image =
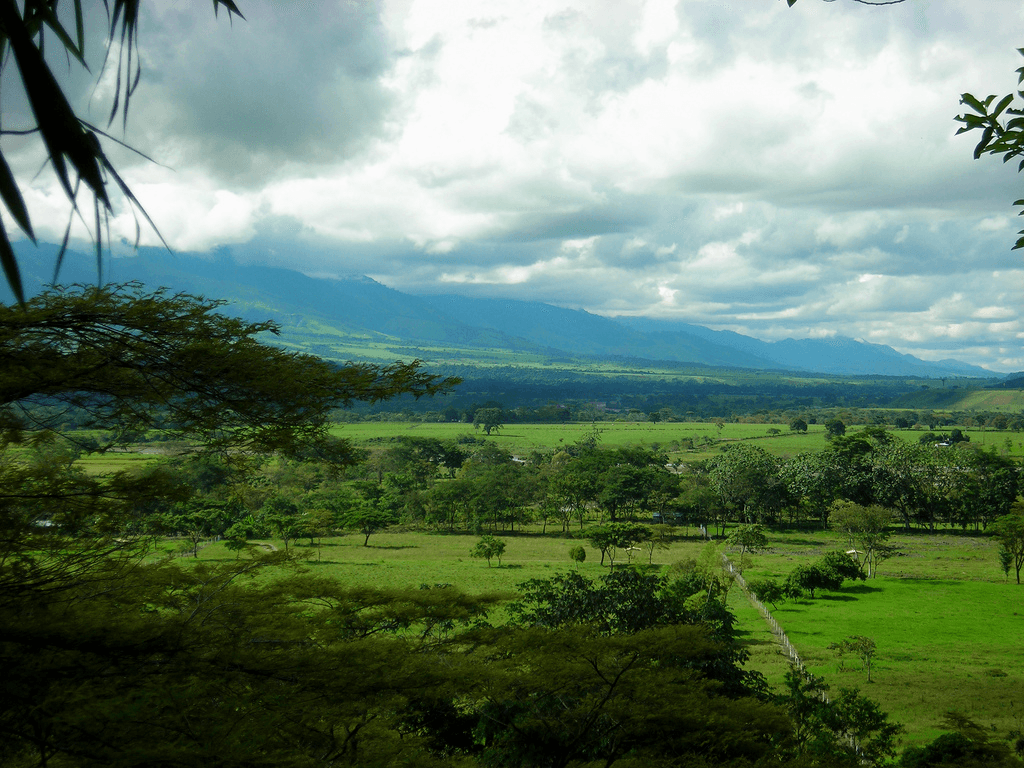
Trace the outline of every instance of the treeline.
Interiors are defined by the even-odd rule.
[[[759,411],[834,408],[884,408],[902,396],[921,391],[931,380],[888,377],[848,377],[829,379],[819,375],[711,369],[680,365],[677,371],[660,362],[656,368],[646,361],[632,361],[632,365],[606,366],[602,372],[574,370],[570,367],[505,366],[485,369],[455,365],[431,367],[440,374],[460,377],[463,383],[451,393],[428,402],[399,397],[384,405],[356,406],[355,413],[443,412],[451,408],[463,414],[475,402],[497,401],[514,410],[520,407],[538,409],[552,403],[564,405],[575,403],[579,410],[592,403],[603,403],[602,408],[618,412],[673,410],[682,418],[730,418],[753,414]],[[978,387],[988,383],[978,379]]]
[[[847,424],[886,426],[905,430],[932,431],[955,427],[1020,432],[1024,427],[1024,414],[978,411],[943,411],[811,406],[803,405],[762,407],[742,412],[717,407],[697,411],[669,406],[616,408],[603,401],[582,402],[573,400],[512,407],[499,400],[471,401],[458,408],[454,406],[416,411],[412,409],[346,411],[335,413],[335,421],[348,423],[401,421],[433,423],[479,423],[481,410],[497,411],[494,421],[501,424],[522,424],[581,423],[620,421],[643,421],[673,423],[712,422],[758,424],[787,426],[798,420],[811,425],[837,418]]]
[[[934,530],[939,527],[984,530],[998,517],[1008,514],[1021,489],[1019,466],[1012,460],[964,442],[952,445],[909,444],[881,428],[868,428],[849,435],[836,435],[825,450],[780,458],[750,443],[731,443],[715,458],[687,465],[671,465],[663,452],[646,447],[603,448],[597,428],[581,441],[550,451],[516,457],[492,442],[469,435],[452,441],[406,436],[365,450],[358,465],[334,471],[316,462],[279,460],[239,475],[210,457],[169,468],[192,494],[187,501],[167,501],[147,518],[147,530],[155,535],[176,534],[185,537],[191,549],[210,537],[224,537],[241,550],[253,539],[276,537],[287,547],[300,538],[315,546],[323,537],[347,531],[359,532],[365,539],[393,525],[410,525],[448,532],[511,533],[530,525],[586,538],[593,526],[629,522],[703,527],[720,536],[732,523],[827,528],[839,501],[887,510],[888,525]]]

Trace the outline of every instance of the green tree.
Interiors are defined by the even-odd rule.
[[[769,551],[770,547],[766,531],[763,525],[757,524],[747,524],[738,526],[731,531],[726,540],[727,546],[740,549],[740,568],[741,572],[748,553],[753,553]]]
[[[981,100],[969,93],[962,94],[961,103],[970,109],[955,118],[961,125],[956,134],[980,130],[981,135],[974,151],[975,160],[984,155],[1002,156],[1004,163],[1020,158],[1024,153],[1024,106],[1021,102],[1024,97],[1024,91],[1019,91],[999,97],[992,94]],[[1020,232],[1013,249],[1024,248],[1024,230]],[[1024,69],[1018,69],[1018,85],[1024,83]],[[1024,205],[1024,198],[1014,201],[1015,206]],[[1024,158],[1018,164],[1018,172],[1024,169]],[[1018,50],[1024,57],[1024,49]]]
[[[401,677],[412,671],[399,642],[342,648],[342,630],[360,619],[371,635],[383,619],[366,615],[396,601],[392,595],[354,603],[340,586],[303,578],[254,578],[283,558],[262,556],[215,565],[146,560],[152,522],[179,501],[214,509],[229,502],[190,484],[182,471],[159,464],[145,471],[87,475],[67,461],[33,462],[31,446],[55,444],[70,412],[77,423],[104,432],[102,450],[123,445],[150,431],[187,439],[206,460],[191,464],[193,478],[214,477],[223,466],[253,474],[268,455],[322,458],[339,467],[352,460],[354,452],[328,435],[330,412],[353,401],[426,394],[450,385],[420,372],[417,365],[339,367],[262,344],[255,336],[274,327],[220,316],[217,303],[189,296],[146,293],[136,286],[49,291],[18,308],[0,308],[0,528],[0,663],[6,671],[0,697],[0,757],[16,764],[148,764],[155,759],[183,764],[297,764],[313,753],[351,755],[353,736],[369,722],[391,720]],[[431,599],[410,595],[404,627],[438,625],[457,597]],[[355,658],[392,669],[396,676],[361,685]],[[363,702],[336,697],[339,680]],[[241,512],[232,514],[235,526],[251,527]]]
[[[837,656],[841,658],[848,653],[852,653],[861,660],[862,668],[866,674],[866,681],[871,683],[871,665],[877,649],[875,641],[867,636],[849,636],[841,641],[832,643],[827,647],[836,652]]]
[[[505,422],[503,409],[499,408],[481,408],[474,411],[473,422],[474,428],[483,428],[485,434],[489,436],[492,431],[497,432],[503,427]]]
[[[345,527],[360,532],[364,537],[364,547],[367,547],[370,536],[385,530],[397,521],[394,514],[388,509],[371,502],[358,504],[342,515],[342,522]]]
[[[808,429],[808,425],[804,420],[800,418],[796,418],[791,421],[788,427],[794,432],[806,433]]]
[[[786,673],[784,691],[772,698],[789,713],[792,731],[781,750],[782,755],[795,757],[795,765],[823,765],[850,768],[867,765],[871,766],[888,765],[895,755],[902,726],[889,720],[876,704],[852,689],[842,688],[836,696],[823,695],[830,689],[823,679],[793,669]]]
[[[581,563],[586,561],[586,549],[579,545],[572,547],[569,551],[569,557],[576,565],[577,571]]]
[[[830,440],[845,435],[846,431],[846,426],[843,421],[837,418],[833,418],[826,421],[824,425],[826,433],[826,439]]]
[[[1010,555],[1015,572],[1017,584],[1020,584],[1020,573],[1024,563],[1024,503],[1018,501],[1013,506],[1013,513],[1002,517],[996,520],[991,527],[992,534],[1000,544],[1001,549]]]
[[[892,521],[892,511],[879,505],[863,506],[849,501],[836,501],[831,507],[830,524],[833,529],[846,534],[850,545],[858,550],[867,569],[867,577],[874,577],[877,570],[879,552],[883,552],[890,535],[889,527]]]
[[[846,579],[864,579],[865,575],[855,560],[843,552],[829,552],[817,561],[809,565],[805,564],[798,565],[789,575],[783,584],[788,597],[799,597],[808,592],[812,600],[815,598],[815,592],[819,590],[835,591],[841,588]]]
[[[610,570],[614,571],[614,562],[619,550],[627,551],[644,541],[650,536],[650,530],[645,526],[637,523],[617,522],[591,528],[586,533],[590,545],[600,551],[602,556],[601,565],[603,565],[607,555],[609,562]]]
[[[713,460],[709,475],[712,486],[718,493],[723,504],[735,511],[741,521],[746,523],[778,521],[782,510],[791,500],[781,472],[781,462],[775,457],[758,447],[740,443],[731,446],[719,457]]]
[[[787,590],[774,579],[767,579],[748,580],[748,588],[761,602],[771,604],[773,608],[777,608],[777,604],[784,601],[787,596]]]
[[[497,559],[499,568],[501,565],[501,559],[506,549],[506,541],[489,535],[484,535],[470,551],[470,555],[475,558],[486,559],[489,568],[493,559]]]
[[[960,713],[948,712],[943,716],[944,727],[949,730],[923,746],[906,748],[898,764],[902,768],[935,768],[954,765],[966,768],[1018,768],[1024,764],[1020,757],[1020,748],[1014,755],[1009,744],[992,740],[989,730]]]

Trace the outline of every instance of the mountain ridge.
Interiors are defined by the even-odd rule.
[[[223,256],[210,258],[194,254],[172,254],[158,248],[142,248],[130,256],[105,259],[104,281],[138,281],[145,285],[224,299],[228,310],[251,321],[273,319],[282,326],[281,343],[319,354],[341,347],[351,349],[359,343],[396,345],[416,351],[445,349],[502,350],[552,357],[629,358],[759,370],[780,370],[838,375],[875,375],[941,378],[960,376],[998,378],[1000,374],[957,361],[928,362],[884,346],[842,337],[764,341],[730,331],[717,331],[682,321],[640,317],[609,317],[539,302],[468,297],[450,294],[417,295],[400,292],[362,274],[342,277],[315,277],[287,268],[237,263]],[[51,279],[58,247],[46,244],[36,248],[24,242],[15,244],[27,295],[34,295]],[[61,283],[96,283],[96,257],[68,251],[61,270]],[[13,299],[5,284],[0,290],[0,299],[10,304]]]

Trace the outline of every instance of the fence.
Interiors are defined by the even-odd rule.
[[[749,588],[741,572],[737,569],[726,555],[721,553],[723,568],[732,576],[752,605],[758,610],[769,626],[777,642],[788,657],[790,664],[808,681],[811,677],[797,651],[780,625],[768,609]],[[861,751],[860,744],[854,736],[848,735],[850,745],[858,755]],[[821,701],[827,704],[831,701],[826,693],[819,689],[817,693]]]

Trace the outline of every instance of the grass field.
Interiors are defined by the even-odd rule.
[[[1020,640],[1024,635],[1024,588],[1005,581],[997,564],[995,544],[982,536],[894,535],[904,554],[884,562],[876,579],[849,584],[839,592],[781,604],[773,611],[813,674],[823,676],[833,688],[856,687],[907,727],[906,744],[921,743],[937,736],[942,715],[951,708],[962,712],[1000,734],[1024,726],[1024,687],[1022,683]],[[514,595],[518,583],[533,578],[545,578],[571,569],[567,550],[576,542],[557,536],[528,533],[505,537],[508,545],[501,567],[468,556],[477,536],[436,534],[407,530],[375,535],[366,548],[358,535],[327,539],[320,550],[305,543],[293,548],[307,558],[308,568],[353,585],[399,586],[449,583],[473,593],[496,592]],[[774,534],[772,553],[755,555],[747,577],[784,576],[799,562],[805,562],[833,549],[845,549],[845,542],[827,533]],[[788,667],[763,620],[736,588],[729,597],[743,639],[752,655],[750,665],[777,685]],[[847,658],[842,664],[826,646],[850,635],[869,635],[879,648],[872,669],[873,682],[866,683],[857,661]],[[679,560],[696,557],[703,546],[690,529],[667,550],[654,552],[653,567],[662,569]],[[594,577],[605,572],[595,551],[590,549],[580,572]],[[201,550],[202,559],[228,559],[236,557],[218,543]],[[646,551],[637,560],[647,561]]]
[[[786,425],[768,424],[726,423],[721,427],[709,422],[643,422],[611,421],[598,423],[538,424],[510,424],[488,437],[467,423],[367,422],[337,425],[332,433],[364,445],[404,436],[421,436],[447,440],[469,435],[490,440],[518,455],[526,455],[535,450],[550,450],[575,443],[597,428],[602,445],[613,447],[632,445],[659,447],[667,452],[671,461],[696,461],[716,455],[726,446],[736,441],[750,441],[776,456],[791,456],[806,451],[823,451],[828,444],[823,425],[810,425],[806,433],[793,433]],[[960,428],[970,438],[972,445],[996,449],[1014,456],[1024,456],[1024,435],[1007,431]],[[909,443],[917,443],[924,432],[916,430],[893,430],[890,434]],[[685,451],[677,448],[678,440],[693,439],[696,445],[711,440],[711,444]],[[854,434],[861,426],[848,426],[847,434]],[[779,430],[779,434],[772,434],[769,430]],[[937,430],[948,433],[950,428]]]
[[[331,434],[349,439],[358,445],[373,446],[403,436],[417,436],[448,440],[468,435],[491,441],[517,455],[527,456],[534,451],[548,451],[572,445],[592,433],[595,428],[599,431],[601,444],[607,447],[642,446],[664,450],[672,462],[695,462],[716,456],[727,446],[738,441],[750,442],[776,456],[789,457],[803,452],[824,450],[828,446],[823,425],[810,425],[807,433],[792,433],[786,425],[727,423],[720,427],[711,422],[645,422],[611,421],[598,423],[538,424],[511,424],[488,437],[468,424],[416,422],[364,422],[335,425]],[[148,462],[163,451],[180,449],[181,445],[159,444],[142,445],[139,453],[120,452],[85,456],[81,463],[88,471],[99,474],[111,472]],[[1024,435],[1006,431],[961,428],[974,445],[1018,457],[1024,457]],[[892,430],[891,435],[910,443],[916,443],[924,432],[913,430]],[[679,441],[691,439],[697,447],[690,449],[680,448]],[[849,425],[847,434],[854,434],[860,427]],[[780,434],[771,434],[768,430],[779,430]]]
[[[599,431],[601,445],[608,447],[635,445],[660,448],[668,453],[671,460],[693,461],[716,455],[722,447],[738,440],[752,440],[769,452],[778,455],[791,455],[809,450],[822,450],[826,445],[824,428],[820,425],[812,425],[806,434],[793,433],[783,425],[728,423],[719,428],[714,423],[648,422],[611,421],[598,423],[538,424],[510,424],[488,437],[468,424],[448,423],[368,422],[338,425],[332,433],[363,445],[404,436],[421,436],[447,440],[469,435],[490,440],[518,455],[526,455],[535,450],[546,451],[572,445],[591,434],[595,428]],[[712,441],[714,445],[690,450],[681,450],[673,445],[686,438],[698,442]],[[781,430],[780,435],[769,435],[770,429]]]
[[[921,535],[895,535],[892,540],[904,553],[883,563],[877,578],[848,584],[841,592],[823,594],[816,600],[789,601],[772,610],[811,672],[824,677],[834,687],[857,687],[907,727],[907,744],[936,737],[943,713],[957,709],[998,734],[1024,727],[1024,688],[1022,681],[1020,640],[1024,635],[1024,588],[1006,581],[998,566],[995,543],[981,536]],[[833,549],[846,549],[846,542],[830,534],[800,534],[774,537],[772,554],[757,555],[746,577],[784,577],[798,563]],[[867,683],[857,660],[840,660],[826,646],[852,635],[865,635],[876,641],[877,653],[872,668],[872,683]],[[785,669],[760,634],[750,636],[755,666],[777,683]],[[743,613],[745,630],[755,624],[756,612]]]

